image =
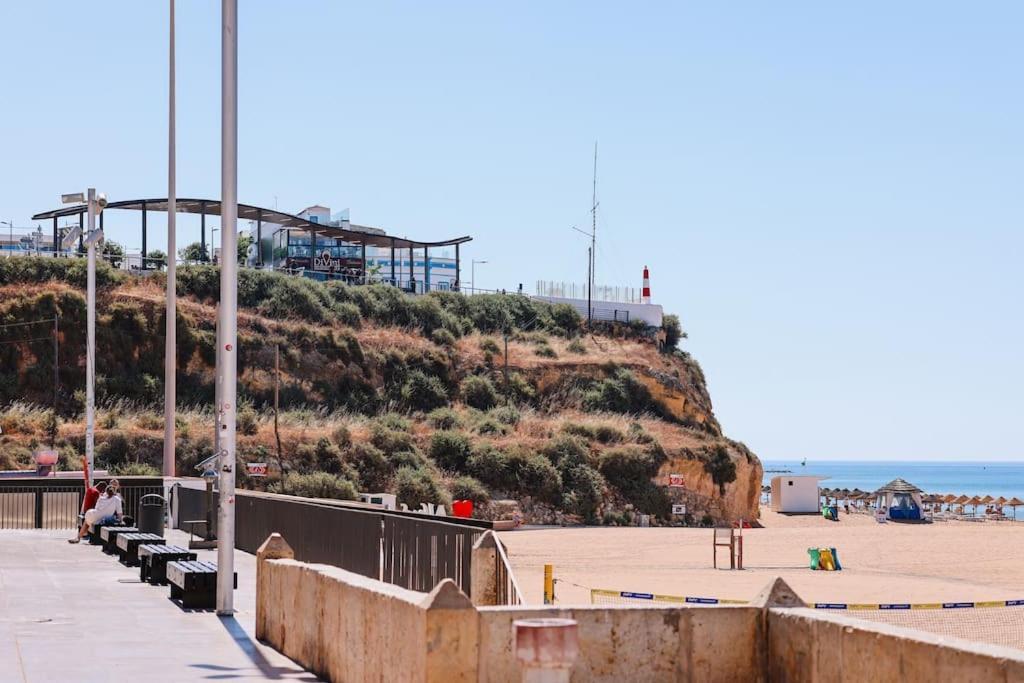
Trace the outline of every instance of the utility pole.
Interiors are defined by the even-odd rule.
[[[169,98],[168,159],[167,241],[166,307],[164,377],[164,436],[162,473],[165,478],[175,476],[176,440],[175,412],[176,406],[176,194],[175,49],[175,0],[169,0]],[[145,268],[145,254],[143,254],[143,268]]]
[[[589,259],[590,263],[590,276],[589,280],[591,290],[596,279],[596,211],[598,206],[596,196],[597,172],[597,141],[595,141],[594,152],[593,194],[592,199],[592,229],[591,236],[592,240],[590,255]],[[588,298],[590,297],[590,293],[588,293]]]
[[[95,405],[94,400],[95,366],[95,281],[97,237],[95,234],[96,192],[94,188],[89,188],[87,192],[88,233],[87,246],[87,336],[86,377],[86,424],[85,447],[88,472],[86,484],[91,487],[93,482],[94,470]]]
[[[222,0],[222,27],[221,208],[222,225],[221,236],[220,323],[222,330],[222,345],[217,349],[221,360],[222,390],[221,402],[217,409],[221,417],[219,462],[218,567],[216,599],[216,614],[224,616],[233,615],[235,523],[236,410],[237,376],[237,210],[237,26],[238,0]]]
[[[506,405],[510,405],[511,400],[509,376],[508,345],[509,332],[507,328],[504,331],[504,351],[503,355],[504,363],[504,379],[506,398]]]
[[[59,370],[58,362],[59,342],[58,336],[59,332],[58,321],[58,314],[55,312],[53,332],[53,353],[54,357],[53,378],[54,383],[53,398],[53,402],[54,420],[56,420],[58,415]],[[56,436],[55,432],[51,436],[51,448],[55,448],[55,440]]]
[[[588,316],[587,318],[588,326],[590,326],[592,322],[592,280],[593,266],[592,253],[593,247],[588,248],[588,276],[587,299],[587,308]]]
[[[282,450],[279,432],[279,398],[280,376],[279,349],[279,344],[275,344],[275,373],[274,396],[274,431],[276,443],[278,463],[280,469],[282,466]],[[282,477],[283,475],[283,467],[282,469]]]

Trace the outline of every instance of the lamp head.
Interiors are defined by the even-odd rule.
[[[105,193],[98,193],[95,198],[95,202],[100,212],[107,206],[108,202],[107,198]]]

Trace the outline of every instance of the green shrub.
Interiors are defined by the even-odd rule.
[[[353,483],[339,476],[323,472],[317,472],[306,474],[288,472],[281,481],[271,484],[268,491],[304,497],[346,500],[356,500],[359,496]]]
[[[562,431],[571,435],[580,437],[587,440],[593,440],[596,438],[595,429],[592,425],[571,422],[563,423]]]
[[[467,462],[466,468],[469,473],[486,484],[501,491],[510,492],[514,491],[516,486],[516,480],[509,465],[509,459],[504,452],[490,444],[481,444],[476,447]]]
[[[395,490],[398,502],[407,504],[410,509],[418,509],[424,502],[449,506],[451,501],[438,481],[428,470],[409,467],[401,467],[395,475]]]
[[[535,350],[535,354],[540,357],[549,358],[557,358],[557,354],[554,349],[545,343],[537,346]]]
[[[161,470],[153,465],[145,463],[125,463],[113,467],[109,469],[111,476],[147,476],[156,477],[161,476]]]
[[[458,432],[450,431],[437,431],[432,437],[429,453],[431,458],[442,468],[462,472],[471,453],[471,445],[466,436]]]
[[[457,413],[453,410],[449,408],[439,408],[430,412],[427,417],[431,425],[437,429],[445,430],[449,430],[457,428],[461,425],[461,421]]]
[[[668,314],[663,316],[662,325],[662,329],[665,335],[663,350],[667,352],[671,352],[677,349],[679,341],[682,339],[687,338],[687,334],[683,331],[678,316],[673,314]]]
[[[578,439],[568,435],[562,435],[547,444],[543,450],[544,455],[563,472],[575,466],[590,464],[590,453],[586,446]]]
[[[581,355],[585,355],[588,353],[586,347],[580,339],[573,339],[566,347],[569,352],[574,354]]]
[[[511,406],[502,406],[493,409],[488,412],[488,416],[503,424],[511,426],[517,425],[521,418],[520,412],[515,408]]]
[[[335,316],[339,322],[350,327],[359,328],[362,322],[362,318],[360,310],[355,304],[344,302],[346,303],[334,303],[333,310]]]
[[[484,417],[476,422],[476,430],[479,435],[503,435],[508,433],[508,427],[504,424],[490,417]]]
[[[371,436],[370,440],[372,444],[383,451],[388,454],[403,451],[412,451],[416,448],[411,434],[407,432],[389,428],[381,424],[374,424],[371,430]]]
[[[393,430],[410,432],[412,428],[412,422],[407,418],[397,413],[391,412],[376,417],[375,423],[380,426]]]
[[[515,474],[519,493],[530,495],[541,501],[551,503],[557,503],[561,496],[562,488],[561,476],[558,471],[547,458],[539,454],[531,454],[521,451],[514,451],[509,458],[509,464]]]
[[[341,473],[343,460],[343,456],[338,446],[333,443],[326,437],[320,437],[316,444],[314,454],[314,466],[316,470],[337,474]]]
[[[346,449],[352,445],[352,437],[349,428],[343,424],[335,428],[332,433],[332,439],[339,448]]]
[[[456,343],[456,337],[449,330],[442,328],[434,330],[431,334],[431,339],[436,345],[447,347],[454,347]]]
[[[565,510],[580,515],[589,523],[595,522],[597,510],[603,499],[605,487],[604,477],[596,470],[586,465],[575,465],[563,473],[563,485],[566,492],[564,500]]]
[[[571,337],[577,333],[582,325],[582,319],[578,312],[569,304],[560,303],[551,306],[550,313],[553,328],[561,332],[567,337]]]
[[[258,417],[256,411],[249,405],[244,405],[239,410],[237,414],[236,421],[237,428],[240,433],[244,435],[255,435],[258,431]]]
[[[655,452],[644,451],[634,446],[628,446],[606,450],[600,457],[599,470],[609,484],[613,486],[642,513],[668,518],[671,513],[671,503],[665,491],[650,480],[657,474],[665,455],[659,450]]]
[[[583,400],[584,408],[591,411],[601,411],[631,414],[650,412],[660,415],[662,411],[651,396],[649,390],[630,371],[623,368],[614,368],[609,376],[593,384],[591,388],[584,393]]]
[[[449,488],[452,500],[470,500],[477,505],[489,502],[490,496],[483,484],[473,477],[463,475],[459,477],[452,482]]]
[[[394,472],[394,467],[382,450],[369,443],[359,443],[354,446],[349,456],[349,460],[357,472],[360,483],[366,491],[379,492],[386,490]]]
[[[625,435],[619,430],[612,425],[604,424],[599,424],[594,427],[595,438],[601,443],[606,444],[618,443],[625,440]]]
[[[492,354],[493,355],[501,355],[502,351],[496,340],[490,337],[484,337],[480,339],[479,347],[483,352]]]
[[[420,370],[412,370],[409,374],[401,389],[401,397],[402,403],[408,410],[429,411],[447,405],[448,401],[448,394],[444,385],[439,378],[433,375],[428,375]]]
[[[473,375],[465,378],[460,385],[460,392],[464,402],[471,407],[481,410],[488,410],[496,405],[498,400],[498,396],[492,383],[485,377]]]
[[[532,384],[520,373],[512,373],[509,379],[509,385],[507,390],[511,399],[518,403],[528,403],[533,401],[536,397],[536,390]]]
[[[735,463],[731,457],[726,447],[722,445],[718,445],[714,449],[711,454],[705,456],[704,461],[704,469],[712,476],[713,482],[719,486],[720,494],[725,495],[725,485],[736,480],[737,476]]]

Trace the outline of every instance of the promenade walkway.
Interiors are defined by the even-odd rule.
[[[228,681],[272,680],[283,681],[314,681],[319,680],[290,660],[255,640],[255,556],[240,552],[234,554],[239,585],[235,598],[236,616],[222,619],[211,612],[186,612],[169,600],[169,588],[139,583],[137,568],[126,568],[95,546],[67,544],[70,530],[4,530],[0,532],[0,683],[71,681],[86,683],[223,680]],[[168,542],[185,546],[188,537],[179,531],[168,531]],[[215,551],[199,551],[199,559],[215,559]]]

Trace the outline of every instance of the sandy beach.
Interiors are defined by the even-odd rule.
[[[829,522],[818,515],[784,516],[762,508],[762,528],[744,530],[744,571],[712,569],[712,530],[681,528],[606,528],[598,527],[525,529],[500,534],[528,602],[542,601],[544,563],[554,564],[557,603],[590,604],[590,588],[744,600],[754,597],[774,576],[782,576],[806,602],[909,603],[1024,599],[1024,522],[939,522],[931,524],[879,524],[866,514],[841,515],[839,522]],[[975,619],[983,612],[986,619],[1001,625],[994,635],[980,639],[1024,648],[1024,606],[978,610],[968,617],[925,611],[940,633],[967,635],[949,627],[952,619]],[[812,546],[835,546],[844,570],[836,572],[810,571],[806,549]],[[728,566],[727,550],[720,549],[719,566]]]

